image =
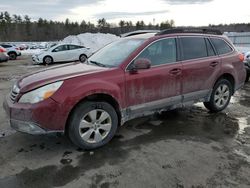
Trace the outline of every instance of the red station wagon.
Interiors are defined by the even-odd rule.
[[[41,134],[53,132],[66,132],[75,145],[85,149],[91,149],[99,147],[109,142],[115,134],[118,127],[131,119],[151,114],[155,112],[177,108],[199,102],[204,102],[205,107],[212,112],[219,112],[227,107],[234,92],[243,86],[246,76],[243,60],[243,55],[239,53],[228,39],[216,31],[209,30],[174,29],[162,31],[156,34],[143,34],[122,38],[106,46],[93,55],[84,63],[75,63],[54,67],[24,76],[13,86],[12,91],[4,103],[4,107],[10,118],[10,123],[13,128],[19,131],[32,134]]]

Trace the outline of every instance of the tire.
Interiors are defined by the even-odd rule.
[[[116,132],[118,125],[118,117],[116,112],[114,108],[109,104],[105,102],[85,102],[80,104],[74,109],[73,113],[70,118],[69,125],[68,133],[69,137],[74,144],[83,149],[94,149],[102,146],[108,143],[114,136]]]
[[[245,82],[248,82],[250,77],[250,73],[247,73],[246,79]]]
[[[219,112],[225,109],[228,105],[230,101],[231,97],[233,93],[233,87],[231,82],[226,79],[219,79],[221,80],[217,81],[213,89],[209,102],[204,102],[204,106],[211,112],[215,112],[213,113]]]
[[[17,56],[18,55],[14,52],[11,52],[7,55],[9,55],[9,59],[12,60],[16,60]]]
[[[50,56],[45,56],[43,60],[43,63],[47,65],[54,63],[53,62],[53,58]]]
[[[80,54],[79,61],[83,63],[84,62],[87,60],[87,56],[84,54],[82,54],[81,56]]]

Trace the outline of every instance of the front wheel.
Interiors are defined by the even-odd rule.
[[[16,60],[17,56],[17,54],[13,52],[9,53],[9,59],[12,60]]]
[[[116,132],[118,125],[118,119],[117,114],[113,107],[109,104],[105,102],[84,102],[77,106],[72,115],[70,119],[69,130],[69,136],[72,142],[76,145],[83,149],[94,149],[102,146],[108,143],[112,139]]]
[[[204,106],[209,110],[212,112],[218,112],[224,110],[228,105],[230,101],[231,97],[233,93],[233,87],[231,83],[231,82],[225,79],[220,79],[215,85],[212,92],[209,102],[204,102]]]
[[[53,61],[52,57],[48,56],[46,56],[46,58],[45,56],[43,60],[44,64],[48,65],[53,63]]]

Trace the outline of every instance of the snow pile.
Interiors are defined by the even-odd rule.
[[[29,49],[25,50],[22,50],[21,53],[23,55],[28,55],[39,54],[44,50],[42,49]]]
[[[75,35],[71,35],[65,38],[62,42],[65,43],[75,44],[82,45],[91,49],[92,52],[95,52],[106,45],[120,38],[120,37],[117,36],[112,34],[94,33],[82,33],[84,34]]]

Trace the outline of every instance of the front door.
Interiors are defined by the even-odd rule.
[[[174,104],[181,103],[181,81],[182,67],[181,63],[177,62],[176,42],[176,38],[166,38],[152,43],[151,45],[147,47],[139,54],[135,60],[141,58],[145,58],[151,60],[151,68],[144,70],[139,70],[136,72],[128,71],[133,65],[133,61],[128,67],[128,69],[125,75],[126,79],[126,99],[127,105],[131,111],[132,114],[136,116],[137,113],[143,114],[147,114],[147,111],[150,111],[162,108],[162,107]]]

